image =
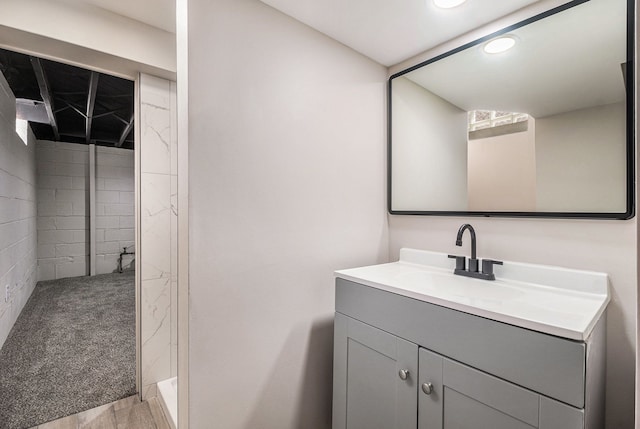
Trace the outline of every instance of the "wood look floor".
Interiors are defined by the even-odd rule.
[[[157,399],[153,398],[142,403],[136,395],[106,405],[36,426],[30,429],[170,429],[161,407]]]

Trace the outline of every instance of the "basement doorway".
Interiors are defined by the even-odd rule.
[[[8,429],[27,428],[137,394],[137,293],[135,277],[136,237],[136,168],[134,120],[135,86],[133,81],[15,52],[0,50],[0,228],[4,229],[0,251],[8,255],[0,266],[0,281],[4,299],[0,300],[0,422]]]

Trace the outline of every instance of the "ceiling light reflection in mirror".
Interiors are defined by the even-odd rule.
[[[515,38],[511,36],[503,36],[492,40],[486,43],[483,48],[484,51],[489,54],[496,54],[505,52],[515,46],[516,42]]]
[[[454,8],[459,6],[466,2],[466,0],[433,0],[434,4],[438,7],[440,8],[447,9]]]

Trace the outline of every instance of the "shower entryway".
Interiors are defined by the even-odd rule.
[[[55,73],[67,65],[23,55],[21,60],[0,56],[0,71],[20,83],[12,89],[3,76],[0,80],[0,128],[0,160],[0,274],[3,298],[0,304],[0,425],[4,429],[27,428],[135,394],[144,401],[157,395],[156,382],[176,376],[177,334],[176,300],[177,296],[177,180],[175,120],[175,83],[141,73],[134,81],[82,69],[60,79]],[[37,82],[37,94],[13,95],[29,86],[19,80],[23,71]],[[9,117],[13,108],[27,116],[29,127]],[[74,80],[80,80],[80,89],[70,87]],[[130,108],[116,105],[124,101]],[[122,92],[122,85],[128,86],[128,92]]]

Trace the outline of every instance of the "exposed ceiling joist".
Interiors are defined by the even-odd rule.
[[[49,123],[53,130],[54,136],[56,141],[60,140],[56,118],[54,113],[53,98],[51,89],[40,59],[35,57],[30,57],[30,59],[36,78],[40,91],[41,96],[44,102],[48,117],[49,117]]]
[[[64,111],[70,108],[70,107],[66,105],[60,108],[57,108],[54,113],[56,113],[56,114],[60,112]]]
[[[121,135],[125,127],[129,126],[134,110],[134,82],[101,73],[5,50],[0,48],[0,71],[7,81],[16,98],[16,114],[28,121],[36,138],[40,140],[62,141],[79,144],[92,144],[113,147],[120,142],[123,149],[133,149],[135,145],[133,138],[135,125],[130,126],[127,136],[121,142]]]
[[[107,116],[114,115],[114,117],[116,113],[122,110],[124,110],[124,108],[121,109],[115,110],[114,110],[99,114],[93,116],[94,120],[95,119]],[[126,123],[128,123],[127,121]]]
[[[69,102],[65,100],[61,100],[66,104],[66,106],[70,108],[74,111],[80,115],[85,118],[87,117],[85,113],[86,112],[81,111],[80,109]]]
[[[111,139],[107,137],[102,137],[98,138],[92,138],[89,143],[106,143],[112,146],[116,147],[119,141]],[[63,137],[84,138],[85,134],[81,132],[64,132],[60,134]],[[130,139],[125,139],[125,143],[126,142],[132,143],[134,141]]]
[[[118,115],[117,116],[114,112],[113,117],[123,123],[125,126],[131,124],[133,120],[133,114],[130,120],[123,119],[123,118]]]
[[[85,136],[85,134],[80,132],[63,132],[62,131],[61,136],[65,137],[69,137],[84,138]]]
[[[91,140],[91,130],[93,115],[96,99],[97,90],[98,86],[99,74],[95,72],[91,72],[87,102],[86,114],[85,119],[86,143],[89,144]]]
[[[116,143],[116,147],[121,147],[124,142],[131,131],[132,128],[134,123],[134,115],[132,115],[130,120],[125,127],[121,135],[117,144]]]

